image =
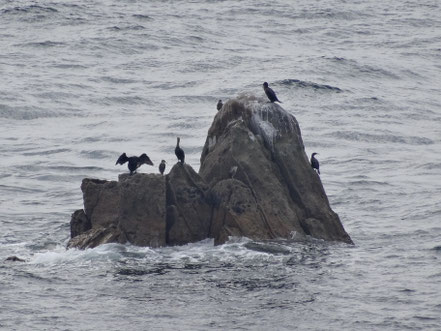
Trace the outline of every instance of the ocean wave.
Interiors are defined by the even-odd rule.
[[[384,181],[366,180],[357,180],[355,181],[350,181],[349,185],[350,184],[352,186],[358,186],[362,187],[366,189],[368,188],[373,189],[372,186],[388,187],[392,187],[395,186],[390,183]]]
[[[102,260],[107,261],[116,260],[120,260],[125,249],[124,245],[114,244],[106,244],[93,249],[80,250],[72,249],[66,250],[65,246],[57,246],[56,249],[43,252],[38,252],[30,259],[29,263],[34,264],[52,265],[69,264],[73,262],[77,262],[82,263],[92,261],[96,262]]]
[[[69,173],[74,172],[82,172],[86,170],[89,171],[97,171],[104,170],[104,168],[95,166],[49,166],[45,168],[48,169],[65,172]]]
[[[53,47],[64,46],[67,44],[63,42],[58,42],[47,40],[48,41],[36,42],[32,42],[21,44],[16,44],[15,46],[34,47],[39,47],[46,48]]]
[[[132,17],[133,17],[140,20],[145,20],[150,21],[154,19],[151,16],[142,14],[133,14]]]
[[[46,174],[48,170],[53,170],[57,172],[70,173],[80,172],[87,171],[100,171],[105,168],[93,166],[78,166],[56,165],[47,165],[44,163],[41,164],[34,164],[18,165],[14,168],[18,171],[22,171],[28,173],[32,173],[37,174],[41,172]]]
[[[9,185],[0,185],[0,187],[2,190],[16,194],[16,193],[29,194],[36,193],[40,193],[45,191],[44,189],[34,188],[25,187]]]
[[[433,170],[437,170],[441,169],[441,163],[432,162],[428,162],[423,164],[422,164],[415,167],[416,169]]]
[[[144,105],[148,102],[142,97],[136,95],[130,96],[126,96],[122,95],[124,96],[111,96],[99,99],[91,99],[91,101],[95,103],[100,105],[113,106],[116,104],[125,105]]]
[[[59,11],[54,7],[35,5],[30,5],[28,6],[18,6],[9,8],[5,8],[0,11],[0,18],[4,21],[10,20],[11,21],[15,21],[20,20],[21,23],[37,23],[42,24],[43,22],[51,20],[55,17],[59,15]]]
[[[37,5],[28,5],[30,6],[25,6],[21,7],[17,6],[12,8],[7,8],[0,10],[0,15],[5,14],[12,14],[33,13],[54,13],[59,11],[53,7],[49,7]]]
[[[331,8],[324,10],[313,10],[303,11],[299,14],[295,14],[294,18],[299,19],[306,19],[308,20],[313,19],[317,20],[318,19],[352,21],[360,19],[364,19],[372,16],[371,12],[365,11],[359,11],[351,10],[343,11],[336,8]]]
[[[103,81],[118,84],[128,84],[139,83],[140,81],[136,79],[127,78],[117,77],[107,76],[103,76],[99,78]]]
[[[434,144],[434,141],[428,138],[423,137],[411,136],[399,136],[391,134],[378,134],[364,133],[352,131],[339,131],[334,133],[326,135],[329,136],[334,137],[345,140],[356,141],[382,143],[407,144],[405,145],[429,145]]]
[[[130,25],[121,27],[119,26],[115,26],[107,27],[106,29],[110,31],[122,31],[139,30],[143,30],[147,29],[143,26],[138,24],[136,25]]]
[[[322,91],[327,91],[339,93],[344,91],[339,88],[334,86],[324,84],[320,84],[312,82],[299,80],[295,79],[286,79],[281,81],[276,82],[276,84],[278,84],[287,86],[294,85],[301,88],[309,88]]]
[[[365,76],[368,75],[374,77],[379,78],[400,79],[400,76],[385,68],[376,65],[360,63],[359,61],[342,57],[329,57],[323,56],[321,57],[336,65],[336,70],[341,71],[341,69],[345,69],[345,75],[348,75],[352,77],[361,74]]]
[[[28,106],[14,107],[3,104],[0,104],[0,118],[10,119],[17,120],[31,120],[43,118],[50,118],[64,116],[64,114],[60,112],[51,111],[46,109],[43,109],[38,107]]]
[[[106,159],[115,157],[114,152],[113,152],[106,150],[84,150],[79,153],[83,156],[90,159]]]
[[[47,155],[57,154],[60,153],[71,152],[71,149],[61,148],[56,148],[58,149],[53,149],[37,151],[29,152],[25,152],[22,154],[26,156]]]

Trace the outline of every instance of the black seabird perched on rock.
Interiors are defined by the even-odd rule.
[[[312,153],[310,163],[311,161],[311,167],[316,170],[319,175],[320,175],[319,165],[319,161],[315,158],[315,155],[318,155],[318,153]]]
[[[217,110],[220,111],[222,109],[223,105],[223,104],[222,100],[219,100],[217,104]]]
[[[166,167],[166,162],[165,160],[161,160],[161,162],[159,166],[159,170],[161,174],[162,175],[163,175]]]
[[[263,84],[263,88],[265,92],[265,93],[270,101],[272,103],[278,101],[276,102],[282,103],[277,97],[274,91],[269,87],[267,82],[264,82]]]
[[[126,153],[123,153],[118,159],[115,164],[115,165],[119,164],[122,165],[127,162],[128,162],[128,168],[130,172],[130,176],[131,175],[143,164],[153,165],[153,163],[148,156],[145,153],[141,154],[138,158],[137,156],[127,157]]]
[[[181,138],[177,137],[177,142],[175,150],[175,154],[180,162],[183,164],[185,160],[185,155],[184,151],[180,148],[179,143],[180,143],[180,139]]]

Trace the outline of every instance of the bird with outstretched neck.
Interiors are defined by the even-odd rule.
[[[144,153],[139,156],[139,157],[135,156],[127,157],[126,153],[122,153],[116,162],[115,165],[119,164],[122,165],[127,162],[128,162],[128,168],[130,172],[130,176],[131,175],[136,172],[137,169],[143,164],[153,165],[153,163],[148,156]]]
[[[312,153],[310,163],[311,161],[311,167],[316,170],[319,175],[320,175],[319,165],[319,161],[315,158],[315,155],[318,155],[318,153]]]
[[[185,154],[181,147],[180,149],[179,143],[180,145],[180,137],[177,137],[177,142],[175,150],[175,154],[180,162],[183,164],[185,160]]]
[[[161,174],[162,175],[163,175],[166,167],[166,162],[165,160],[161,160],[161,162],[159,166],[159,170]]]
[[[263,84],[263,88],[265,92],[265,93],[270,101],[272,103],[278,101],[276,102],[282,103],[277,97],[274,91],[269,87],[267,82],[264,82]]]

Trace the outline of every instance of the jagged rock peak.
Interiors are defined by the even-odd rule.
[[[206,153],[212,150],[220,136],[231,127],[242,122],[250,131],[250,139],[254,139],[257,136],[264,140],[265,145],[270,151],[274,152],[274,145],[276,141],[288,135],[290,136],[295,135],[303,148],[300,129],[297,119],[276,103],[271,103],[262,98],[258,98],[251,94],[240,94],[236,99],[231,99],[225,103],[221,111],[216,114],[214,121],[208,132],[207,142],[201,157],[201,164]]]

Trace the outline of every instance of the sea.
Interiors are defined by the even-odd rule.
[[[437,0],[301,0],[245,1],[55,0],[0,0],[0,330],[415,330],[441,330],[441,2]],[[319,152],[321,179],[333,210],[337,213],[355,245],[298,238],[263,241],[235,237],[217,247],[211,239],[183,246],[156,248],[109,244],[86,250],[67,249],[71,213],[83,207],[81,181],[85,177],[114,180],[128,169],[114,164],[120,154],[139,155],[146,152],[155,166],[143,165],[138,172],[157,173],[160,160],[167,160],[166,174],[176,161],[174,149],[178,135],[188,163],[198,171],[201,152],[219,100],[226,101],[244,93],[265,98],[262,84],[265,80],[274,89],[284,108],[299,120],[306,153]],[[25,262],[5,261],[15,255]]]

